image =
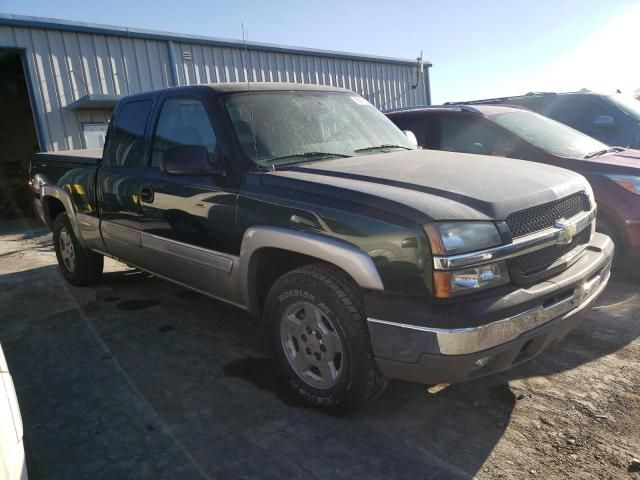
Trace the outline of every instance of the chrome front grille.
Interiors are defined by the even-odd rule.
[[[569,219],[583,211],[590,211],[590,204],[589,197],[584,193],[578,193],[557,201],[552,202],[517,212],[512,214],[507,217],[506,222],[513,238],[515,238],[546,229],[554,227],[555,223],[562,218]]]
[[[507,217],[506,222],[514,239],[547,229],[556,227],[557,222],[561,220],[568,220],[585,211],[589,211],[591,207],[589,197],[584,193],[578,193],[559,200],[511,214]],[[535,275],[542,272],[564,257],[568,257],[571,253],[589,243],[591,235],[591,226],[587,227],[576,233],[569,243],[552,245],[539,250],[516,257],[510,261],[510,268],[517,273],[517,277],[525,277]]]
[[[575,249],[589,243],[591,234],[591,228],[587,227],[577,234],[570,243],[563,245],[555,245],[538,250],[515,258],[514,262],[521,273],[526,276],[535,274],[545,269],[564,256],[569,254]]]

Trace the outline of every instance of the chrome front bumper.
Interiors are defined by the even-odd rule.
[[[477,327],[452,329],[433,328],[406,324],[371,318],[367,319],[370,324],[380,324],[414,331],[419,334],[426,333],[435,338],[438,348],[438,352],[427,352],[445,355],[459,355],[479,352],[516,339],[525,332],[531,330],[573,310],[579,310],[589,306],[595,298],[599,296],[606,286],[610,276],[610,266],[599,272],[584,284],[564,294],[556,301],[539,305],[524,312]]]
[[[596,233],[583,255],[565,271],[536,285],[494,297],[481,298],[463,303],[440,304],[437,309],[425,307],[427,312],[402,309],[398,299],[391,296],[386,299],[391,308],[381,308],[382,302],[368,303],[368,325],[374,354],[380,370],[387,376],[422,383],[452,383],[507,369],[534,356],[563,338],[577,323],[595,302],[608,283],[614,247],[610,237]],[[395,315],[403,315],[410,320],[400,321]],[[389,316],[378,317],[374,314],[384,312]]]

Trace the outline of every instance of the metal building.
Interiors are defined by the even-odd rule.
[[[48,151],[101,147],[111,112],[120,96],[166,87],[216,82],[272,81],[311,83],[341,86],[358,92],[379,108],[386,109],[430,103],[429,62],[248,42],[127,28],[12,15],[0,14],[0,99],[4,110],[0,116],[0,203],[0,219],[14,184],[21,181],[26,160],[35,150]]]

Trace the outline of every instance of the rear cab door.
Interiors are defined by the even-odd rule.
[[[142,211],[140,203],[140,191],[144,174],[148,147],[145,138],[154,102],[153,95],[127,97],[118,104],[110,125],[102,163],[98,170],[97,179],[98,203],[101,221],[101,231],[108,253],[118,258],[135,265],[140,265],[144,257],[141,249],[140,219]]]

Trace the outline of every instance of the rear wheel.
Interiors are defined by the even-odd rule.
[[[359,408],[380,394],[386,386],[387,380],[379,371],[373,358],[360,289],[344,272],[328,264],[314,264],[302,267],[286,274],[276,281],[269,292],[265,306],[264,317],[269,345],[287,383],[295,394],[309,404],[332,413],[341,414]]]
[[[69,219],[66,213],[60,213],[55,220],[53,230],[53,240],[60,271],[67,281],[74,285],[81,286],[88,286],[99,280],[103,270],[103,256],[95,253],[81,246],[74,233]]]

